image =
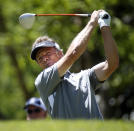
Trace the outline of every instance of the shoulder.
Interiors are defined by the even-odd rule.
[[[45,84],[51,81],[52,80],[58,79],[59,78],[60,80],[59,76],[56,64],[55,64],[50,67],[43,70],[37,77],[35,81],[35,85],[37,86],[41,84],[41,83]]]
[[[83,76],[85,79],[85,77],[89,79],[91,83],[100,83],[100,82],[97,77],[95,72],[94,68],[88,68],[90,69],[82,70],[80,73],[82,78]]]
[[[41,81],[49,76],[49,74],[55,70],[56,70],[56,66],[54,65],[50,67],[45,69],[41,72],[40,72],[35,81],[35,85],[39,85],[37,84],[41,82]]]
[[[83,70],[82,70],[76,75],[83,76],[89,76],[95,71],[91,68]]]

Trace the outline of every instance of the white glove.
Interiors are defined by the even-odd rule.
[[[100,29],[105,26],[110,26],[111,18],[111,16],[105,11],[103,11],[99,13],[99,16],[98,23],[100,27]]]

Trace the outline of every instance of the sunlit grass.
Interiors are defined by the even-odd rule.
[[[82,120],[43,120],[25,121],[19,121],[15,120],[17,121],[0,121],[0,131],[133,131],[134,129],[134,123],[130,121],[113,121],[115,120],[107,121],[100,121]]]

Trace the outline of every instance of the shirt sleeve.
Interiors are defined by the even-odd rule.
[[[87,70],[89,79],[93,89],[96,90],[98,85],[101,83],[102,83],[104,82],[100,82],[97,78],[97,77],[93,68]]]
[[[39,92],[41,97],[45,100],[46,100],[48,96],[49,96],[55,91],[58,84],[60,83],[61,79],[58,72],[56,64],[54,64],[54,65],[42,71],[38,76],[35,81],[35,85]]]

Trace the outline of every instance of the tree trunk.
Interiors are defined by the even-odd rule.
[[[16,53],[14,52],[17,52],[13,49],[14,48],[8,45],[5,46],[6,50],[7,54],[8,54],[11,59],[10,59],[16,70],[16,71],[18,78],[19,83],[22,91],[23,93],[23,95],[26,101],[29,97],[31,97],[31,93],[28,91],[24,80],[24,76],[18,64],[18,62],[16,58]]]

